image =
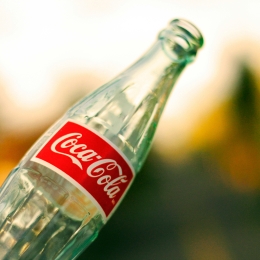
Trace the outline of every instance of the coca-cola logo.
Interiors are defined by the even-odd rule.
[[[114,207],[122,197],[133,179],[133,171],[122,154],[107,141],[92,130],[88,129],[87,127],[70,120],[65,123],[43,146],[39,151],[31,160],[42,164],[54,170],[69,180],[73,179],[88,193],[95,199],[98,204],[104,211],[106,217],[110,214]]]
[[[81,133],[70,133],[59,138],[51,145],[51,149],[53,152],[70,158],[73,164],[77,165],[80,169],[85,171],[87,175],[93,178],[97,178],[97,185],[104,185],[104,190],[109,198],[114,198],[120,190],[119,184],[128,182],[127,176],[122,174],[122,168],[118,165],[116,161],[111,159],[103,159],[98,153],[93,150],[88,148],[87,144],[79,144],[78,142],[82,135]],[[109,176],[109,171],[116,168],[118,172],[118,177],[114,178],[110,175]],[[93,157],[99,160],[88,165],[84,170],[82,163],[90,161],[93,161]],[[62,149],[67,149],[65,148],[69,148],[69,153],[63,152]]]

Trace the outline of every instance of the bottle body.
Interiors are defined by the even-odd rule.
[[[32,155],[36,153],[46,138],[54,132],[50,129],[37,143],[23,159],[22,163],[15,169],[10,180],[11,184],[5,183],[1,192],[0,203],[1,212],[0,215],[0,259],[73,259],[97,236],[98,232],[104,223],[100,213],[90,199],[86,196],[70,182],[54,171],[38,163],[31,161]],[[66,120],[65,116],[60,122]]]
[[[189,52],[200,47],[194,44],[195,40],[187,32],[187,28],[180,26],[180,22],[175,23],[167,32],[155,44],[140,60],[119,76],[84,99],[72,108],[38,140],[21,161],[17,168],[13,170],[2,187],[0,195],[0,259],[10,260],[15,259],[75,259],[79,253],[93,241],[102,227],[117,207],[133,181],[135,173],[139,171],[147,155],[156,127],[169,94],[175,82],[190,56]],[[173,38],[186,36],[190,47],[186,49],[183,43],[177,43],[168,37],[169,32]],[[174,56],[167,55],[170,49]],[[65,130],[70,126],[74,126],[72,130]],[[45,152],[46,148],[48,151],[47,158]],[[175,33],[170,33],[173,28]]]

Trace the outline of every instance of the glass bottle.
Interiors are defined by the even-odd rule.
[[[203,39],[197,28],[185,20],[176,19],[171,22],[167,28],[160,32],[158,39],[149,51],[135,63],[114,79],[98,89],[74,106],[37,141],[24,157],[19,164],[9,175],[1,189],[0,198],[0,259],[8,260],[17,259],[30,260],[51,259],[75,259],[97,236],[99,231],[118,206],[140,168],[143,164],[149,150],[153,136],[163,109],[175,82],[186,65],[194,59],[197,51],[203,45]]]

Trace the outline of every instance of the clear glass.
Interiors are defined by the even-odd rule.
[[[107,138],[117,146],[129,160],[136,172],[140,170],[149,150],[154,133],[166,101],[176,80],[186,64],[194,59],[197,51],[202,45],[202,37],[198,30],[189,22],[182,20],[173,20],[168,27],[159,34],[159,38],[149,51],[138,61],[113,80],[100,88],[74,106],[38,140],[21,161],[17,168],[12,171],[2,187],[0,195],[0,259],[8,260],[17,259],[33,259],[37,260],[44,259],[75,259],[97,236],[104,222],[99,211],[87,197],[71,183],[55,172],[46,167],[29,160],[36,153],[41,146],[66,119],[71,118],[92,128]]]

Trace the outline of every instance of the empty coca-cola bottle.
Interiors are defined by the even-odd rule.
[[[40,138],[24,157],[19,164],[9,175],[1,189],[0,198],[0,259],[8,260],[17,259],[30,260],[75,259],[97,236],[99,231],[116,209],[129,188],[136,174],[143,164],[149,150],[156,127],[168,97],[176,80],[186,64],[193,60],[197,51],[203,45],[203,39],[199,31],[189,22],[177,19],[172,21],[167,28],[160,33],[158,39],[149,51],[134,64],[114,79],[98,89],[74,106]]]

